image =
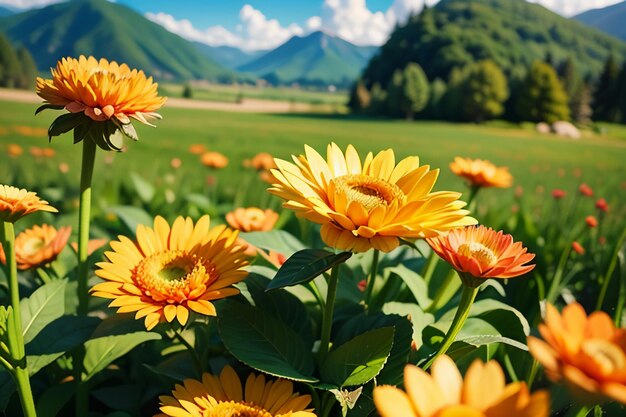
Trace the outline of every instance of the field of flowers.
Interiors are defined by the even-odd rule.
[[[624,416],[626,400],[626,257],[626,146],[622,140],[597,135],[576,142],[505,127],[390,122],[308,115],[249,115],[165,108],[154,84],[140,73],[107,62],[83,59],[61,62],[53,80],[38,80],[38,92],[45,104],[38,115],[31,104],[0,102],[2,149],[0,204],[3,269],[0,284],[0,408],[8,416],[169,416],[176,417],[239,416],[267,417],[358,416],[480,417]]]

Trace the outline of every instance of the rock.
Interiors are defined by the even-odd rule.
[[[551,132],[551,128],[550,127],[547,123],[543,122],[539,122],[541,123],[537,123],[536,127],[536,131],[539,133],[543,134],[547,134]]]
[[[579,129],[571,123],[567,121],[557,121],[552,124],[551,128],[554,133],[560,136],[567,137],[575,139],[579,139],[581,136]]]

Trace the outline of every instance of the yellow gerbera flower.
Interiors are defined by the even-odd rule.
[[[306,408],[311,401],[311,397],[293,391],[293,382],[283,379],[277,379],[266,382],[264,375],[256,375],[252,373],[248,376],[244,388],[236,372],[229,366],[225,366],[219,377],[206,373],[202,377],[202,381],[191,379],[184,380],[183,385],[176,384],[171,396],[161,396],[161,413],[153,417],[192,417],[223,416],[270,417],[316,417],[311,409]]]
[[[525,382],[517,382],[506,385],[504,374],[499,364],[493,360],[485,364],[476,359],[468,369],[464,381],[453,360],[443,354],[434,361],[431,375],[413,365],[407,365],[404,372],[405,392],[393,386],[380,386],[375,388],[373,395],[375,404],[379,413],[383,417],[548,417],[550,409],[549,395],[547,391],[538,391],[531,395]]]
[[[507,188],[512,186],[513,178],[507,167],[498,167],[489,161],[485,160],[456,157],[454,162],[450,163],[450,168],[453,173],[468,180],[470,186],[481,187],[490,187]]]
[[[387,252],[399,246],[399,238],[419,238],[432,237],[456,227],[476,224],[476,220],[467,216],[469,212],[462,208],[467,204],[459,200],[460,193],[444,191],[440,192],[431,192],[440,170],[430,170],[429,165],[419,166],[419,157],[408,157],[395,164],[394,152],[390,149],[380,152],[375,156],[370,152],[362,162],[354,147],[349,145],[345,154],[333,143],[328,145],[326,161],[311,147],[305,146],[305,154],[293,159],[295,164],[276,158],[277,169],[271,171],[276,181],[269,191],[287,201],[282,206],[294,210],[300,216],[322,225],[321,234],[325,243],[335,248],[360,252],[373,248]]]
[[[245,247],[237,244],[238,233],[222,225],[211,229],[209,216],[204,215],[195,225],[190,218],[178,217],[171,227],[164,218],[157,216],[154,221],[154,228],[138,225],[135,242],[123,236],[109,244],[114,251],[104,252],[109,262],[98,263],[96,275],[107,281],[96,285],[90,290],[93,295],[114,300],[108,306],[118,308],[119,313],[136,312],[136,319],[145,317],[145,326],[149,331],[160,322],[177,320],[183,326],[188,321],[189,309],[204,315],[216,315],[216,310],[211,301],[240,293],[232,285],[243,280],[248,273],[242,269],[248,262],[243,252]]]
[[[41,199],[33,192],[6,185],[0,185],[0,221],[10,222],[14,222],[24,216],[37,211],[57,212],[57,209],[49,205],[47,201]]]

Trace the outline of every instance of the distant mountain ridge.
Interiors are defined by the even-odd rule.
[[[318,31],[303,37],[295,36],[277,48],[246,64],[239,66],[238,70],[245,73],[252,73],[275,84],[286,84],[297,83],[305,85],[327,85],[348,86],[357,78],[359,73],[378,48],[357,46],[337,37]]]
[[[212,46],[199,42],[191,42],[195,47],[199,51],[205,56],[222,66],[229,69],[234,70],[238,67],[248,63],[269,51],[260,51],[246,52],[235,47],[227,46]]]
[[[0,30],[5,32],[14,44],[26,47],[34,57],[39,70],[45,71],[54,66],[59,58],[66,56],[91,55],[127,63],[131,67],[139,68],[152,75],[161,79],[201,79],[218,80],[232,77],[232,73],[204,56],[187,41],[152,22],[130,8],[104,0],[75,0],[0,18]]]
[[[626,1],[611,6],[587,11],[574,17],[574,19],[593,27],[615,37],[626,40]]]

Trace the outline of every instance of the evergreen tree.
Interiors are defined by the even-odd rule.
[[[449,77],[447,89],[442,99],[442,115],[444,119],[452,121],[457,121],[461,120],[461,105],[463,97],[463,85],[468,76],[468,71],[469,67],[455,67],[451,72]]]
[[[36,65],[31,54],[27,49],[23,47],[19,47],[16,52],[16,56],[19,64],[20,70],[16,79],[15,84],[16,88],[28,89],[32,89],[37,73]]]
[[[182,93],[182,97],[187,99],[191,99],[193,96],[193,91],[191,85],[188,83],[187,82],[184,86]]]
[[[622,123],[626,123],[626,60],[622,66],[619,77],[618,82],[619,93],[618,107],[620,115],[620,120]]]
[[[424,110],[424,117],[429,119],[438,120],[443,119],[444,115],[443,102],[447,89],[446,82],[437,77],[430,85],[430,97],[429,102],[427,106]]]
[[[522,89],[518,98],[517,107],[519,117],[523,120],[537,122],[546,122],[551,123],[561,120],[569,120],[570,116],[568,104],[568,97],[559,81],[555,70],[550,66],[543,62],[536,61],[532,65],[524,82]]]
[[[615,122],[618,121],[618,114],[619,90],[618,86],[619,68],[612,54],[605,63],[604,68],[597,85],[593,100],[593,111],[596,119]]]
[[[389,115],[393,117],[397,117],[401,115],[402,88],[403,80],[403,76],[402,71],[398,69],[394,72],[392,77],[387,86],[387,110]]]
[[[504,111],[504,104],[509,95],[507,80],[505,76],[496,63],[490,60],[485,60],[472,65],[466,78],[463,83],[461,101],[462,117],[467,120],[478,122],[500,116]]]
[[[371,95],[370,105],[368,109],[368,113],[375,115],[383,115],[387,114],[388,107],[387,102],[388,96],[386,91],[381,87],[379,83],[375,83],[372,87],[370,97]]]
[[[570,99],[570,105],[572,120],[576,123],[583,126],[591,124],[593,112],[591,105],[592,98],[591,87],[588,83],[582,83]]]
[[[426,76],[420,66],[414,63],[410,63],[401,73],[398,69],[391,80],[389,91],[389,101],[391,113],[400,113],[405,116],[407,120],[413,120],[415,114],[423,110],[428,103],[429,95],[429,85]]]
[[[364,83],[360,78],[353,88],[351,94],[349,103],[349,107],[354,111],[360,112],[364,111],[369,108],[371,100],[371,95]]]
[[[0,86],[11,88],[15,86],[15,80],[19,77],[20,65],[14,50],[4,34],[0,33]]]

